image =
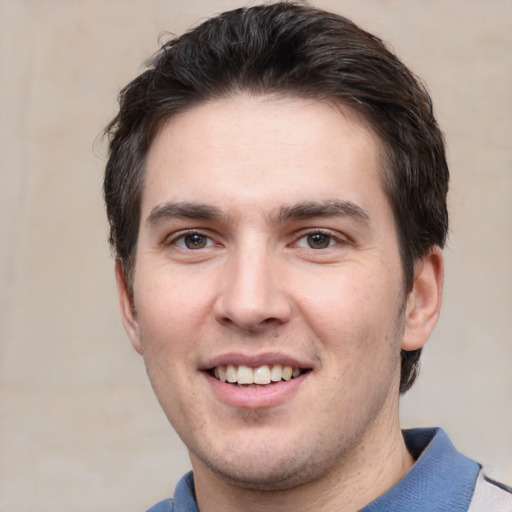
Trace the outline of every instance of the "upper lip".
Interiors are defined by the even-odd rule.
[[[202,367],[203,370],[209,370],[216,367],[229,364],[237,366],[243,365],[254,368],[264,365],[275,365],[290,366],[294,368],[305,369],[312,368],[312,364],[306,360],[297,358],[286,354],[272,352],[256,354],[247,354],[235,352],[218,355],[208,359]]]

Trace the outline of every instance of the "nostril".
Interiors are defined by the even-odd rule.
[[[214,313],[219,323],[225,326],[236,326],[246,331],[257,331],[282,324],[288,321],[291,311],[289,299],[278,286],[275,286],[275,279],[265,270],[269,264],[265,256],[265,269],[258,270],[257,266],[248,264],[246,260],[251,260],[250,255],[231,271],[226,273],[222,284],[219,288],[218,295],[214,307]]]
[[[222,325],[228,327],[236,327],[248,332],[258,332],[262,330],[267,330],[281,325],[287,321],[288,317],[267,316],[256,310],[248,308],[244,310],[243,307],[236,311],[232,310],[221,315],[216,316],[218,322]],[[271,336],[274,337],[278,335],[276,334]]]

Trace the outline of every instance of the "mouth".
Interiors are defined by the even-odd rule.
[[[238,387],[253,388],[263,387],[276,384],[283,381],[291,381],[312,370],[307,368],[301,368],[278,364],[270,365],[261,365],[257,367],[253,367],[242,365],[235,365],[230,364],[213,367],[207,370],[207,373],[221,382],[231,384]]]

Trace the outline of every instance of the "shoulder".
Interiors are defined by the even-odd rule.
[[[166,500],[161,501],[150,508],[147,512],[173,512],[175,511],[174,504],[173,500],[169,499],[164,499]]]
[[[496,481],[486,476],[482,469],[478,476],[474,492],[468,512],[512,512],[512,488],[502,483]]]
[[[147,512],[199,512],[195,499],[195,493],[193,473],[189,472],[180,479],[177,484],[175,489],[173,499],[169,498],[159,502],[148,510]]]

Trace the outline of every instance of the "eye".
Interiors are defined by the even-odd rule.
[[[192,232],[183,235],[174,240],[174,244],[178,247],[184,249],[192,250],[196,250],[205,248],[213,246],[214,242],[207,236],[198,232]]]
[[[298,240],[297,245],[299,247],[313,249],[317,250],[326,248],[330,247],[334,245],[338,242],[333,236],[327,233],[321,232],[314,232],[303,236]]]

